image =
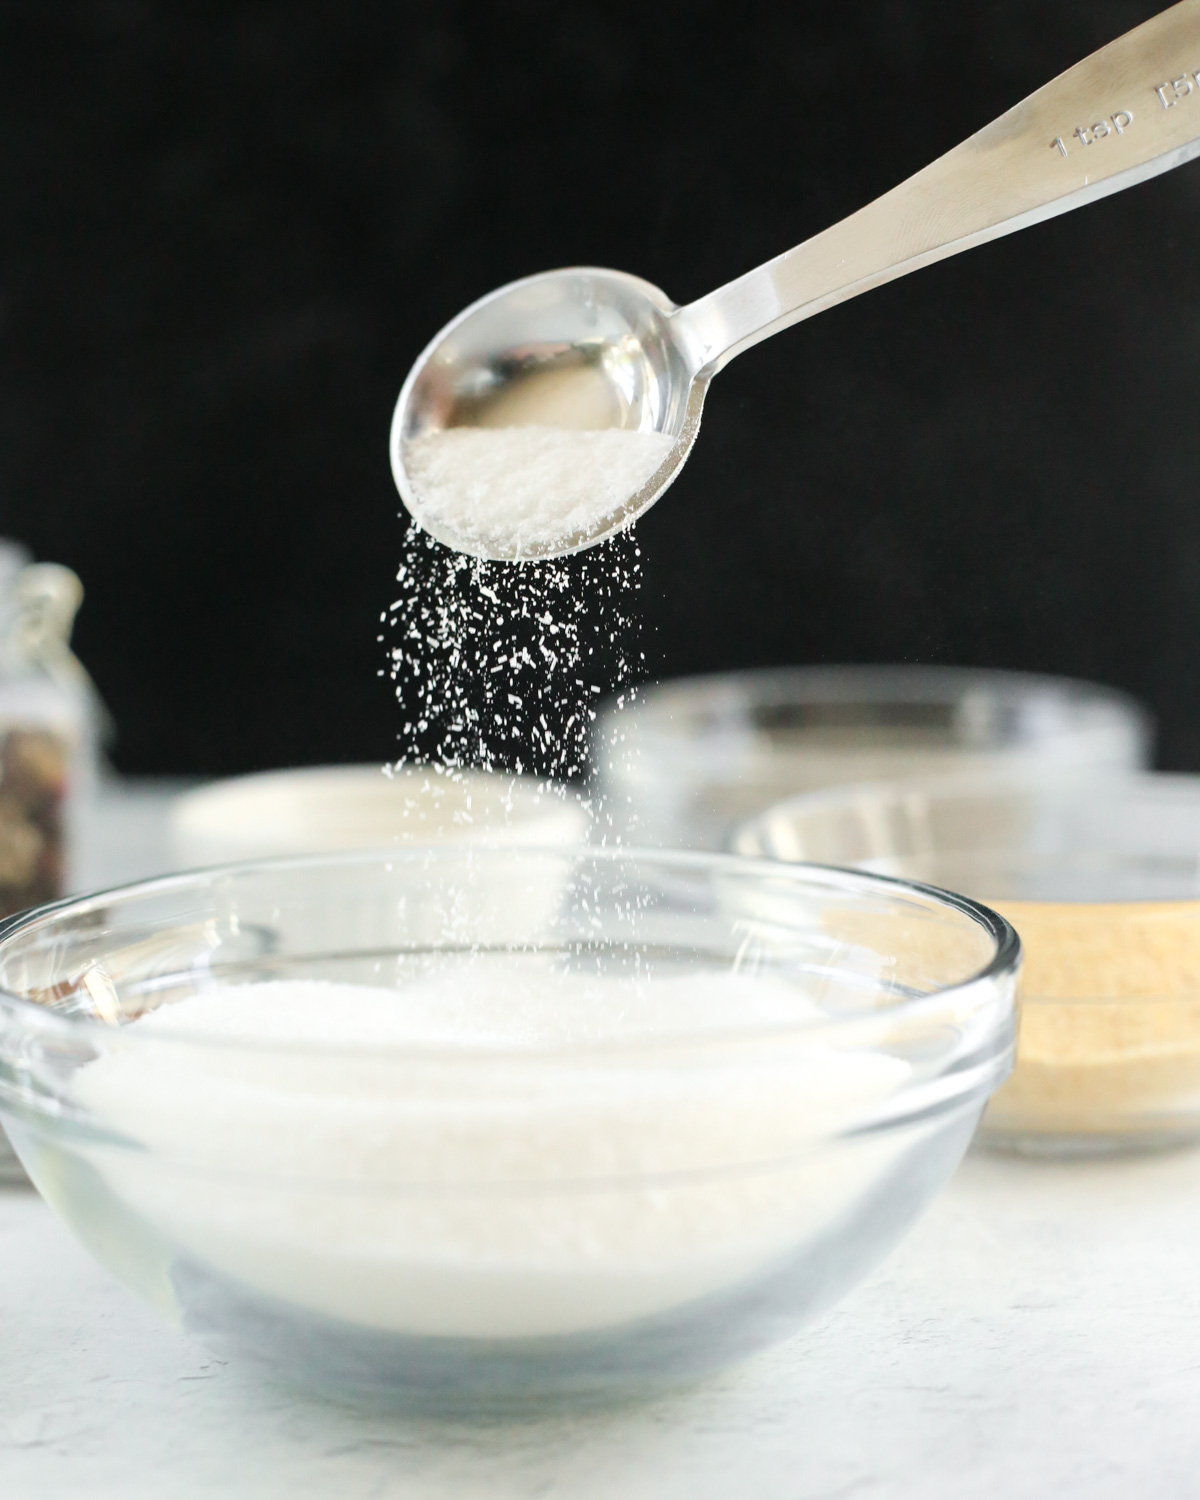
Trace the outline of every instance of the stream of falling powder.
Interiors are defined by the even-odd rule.
[[[521,772],[555,780],[579,780],[587,770],[589,742],[601,696],[627,688],[644,675],[638,606],[641,549],[627,532],[587,552],[551,561],[493,564],[443,548],[413,523],[406,534],[397,597],[383,617],[390,672],[404,716],[396,767],[423,762],[454,770],[470,767]]]

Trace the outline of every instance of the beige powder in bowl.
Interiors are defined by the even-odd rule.
[[[1011,1079],[996,1094],[985,1117],[984,1133],[994,1142],[1048,1148],[1164,1144],[1200,1134],[1200,900],[1072,903],[1000,900],[987,902],[1016,926],[1025,947],[1022,1012],[1017,1064]]]

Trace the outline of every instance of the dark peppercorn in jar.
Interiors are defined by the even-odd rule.
[[[59,898],[68,889],[71,834],[78,797],[93,777],[95,725],[103,710],[86,673],[69,648],[71,628],[84,591],[71,570],[52,564],[32,564],[22,549],[0,539],[0,919]],[[20,1177],[20,1168],[0,1131],[0,1182]]]

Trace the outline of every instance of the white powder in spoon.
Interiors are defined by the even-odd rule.
[[[416,516],[442,539],[466,551],[519,559],[562,544],[577,535],[591,536],[648,482],[670,453],[675,441],[667,434],[617,429],[577,430],[536,425],[504,428],[455,428],[424,434],[404,444],[404,465],[419,502]]]
[[[656,977],[582,974],[541,955],[444,955],[395,989],[295,980],[238,986],[194,996],[144,1016],[111,1052],[79,1071],[72,1094],[102,1125],[148,1148],[85,1147],[114,1194],[194,1262],[254,1290],[354,1324],[415,1334],[467,1337],[524,1337],[600,1329],[664,1311],[744,1282],[842,1221],[908,1144],[878,1137],[834,1138],[907,1082],[910,1065],[889,1054],[838,1047],[803,1029],[818,1008],[787,982],[718,971]]]

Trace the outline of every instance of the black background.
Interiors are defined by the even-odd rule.
[[[89,591],[76,640],[120,723],[119,764],[128,771],[227,772],[267,765],[394,756],[401,717],[382,667],[377,618],[393,596],[403,528],[385,457],[388,420],[408,363],[458,308],[505,279],[579,261],[641,273],[684,302],[802,239],[889,187],[1088,52],[1154,12],[1154,2],[842,0],[827,4],[404,0],[0,3],[0,530],[79,570]],[[1200,164],[917,274],[793,330],[736,361],[714,386],[696,453],[666,500],[642,521],[644,646],[655,674],[786,661],[948,661],[1074,673],[1133,689],[1161,718],[1163,764],[1200,769]]]

